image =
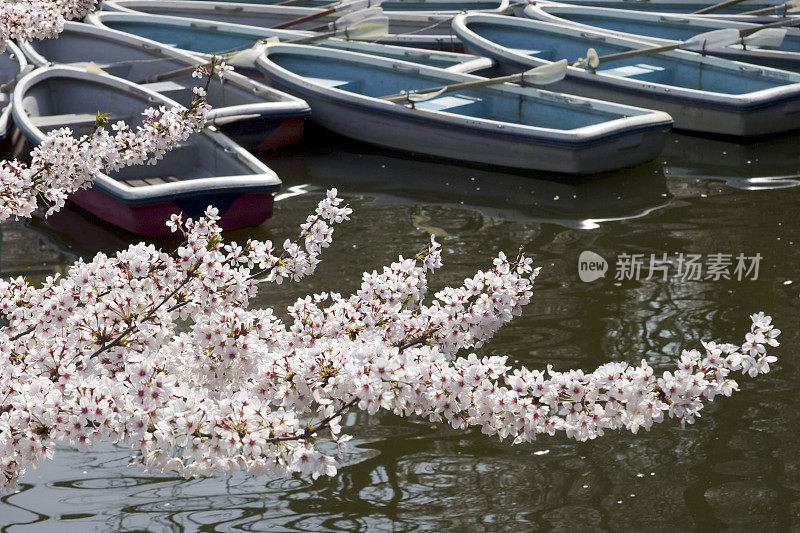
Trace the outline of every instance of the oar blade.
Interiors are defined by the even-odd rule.
[[[355,23],[348,27],[336,31],[336,36],[351,40],[355,40],[376,39],[387,35],[389,31],[389,19],[385,16],[367,18]]]
[[[226,64],[232,65],[236,67],[245,68],[254,68],[256,61],[261,55],[269,42],[275,42],[279,39],[271,37],[266,40],[257,42],[253,47],[240,51],[234,53],[225,60]]]
[[[334,13],[346,13],[373,7],[379,7],[383,0],[347,0],[337,5],[332,8]]]
[[[382,8],[378,7],[372,7],[345,14],[339,17],[328,25],[329,29],[334,31],[344,29],[355,24],[356,23],[365,19],[382,16],[384,15]]]
[[[554,83],[563,79],[567,73],[568,63],[566,59],[536,67],[524,73],[523,78],[524,82],[537,85],[545,85]]]
[[[774,48],[781,46],[787,32],[787,28],[765,28],[743,38],[743,44],[751,46]]]
[[[697,51],[701,51],[727,47],[739,41],[739,30],[734,28],[724,28],[696,35],[693,37],[684,41],[679,47],[684,50]]]

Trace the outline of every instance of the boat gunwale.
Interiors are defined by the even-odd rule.
[[[170,9],[179,7],[188,11],[194,10],[202,12],[242,12],[246,11],[259,14],[266,14],[289,13],[298,17],[309,15],[321,12],[325,8],[299,6],[295,5],[287,6],[264,4],[255,4],[243,2],[222,2],[195,0],[159,0],[156,5],[160,9],[165,8]],[[431,11],[399,11],[383,10],[384,14],[392,21],[402,22],[431,23],[448,20],[463,10]],[[110,11],[124,11],[140,13],[145,13],[136,9],[155,3],[151,0],[105,0],[102,9]],[[473,10],[480,13],[499,13],[507,11],[510,5],[510,0],[498,0],[499,6],[491,10]],[[225,5],[223,10],[219,5]]]
[[[5,139],[11,130],[13,125],[12,114],[13,93],[9,97],[8,103],[0,112],[0,139]],[[25,55],[19,46],[14,42],[9,40],[6,44],[6,51],[3,53],[10,53],[14,55],[18,69],[16,74],[10,81],[20,75],[29,64]]]

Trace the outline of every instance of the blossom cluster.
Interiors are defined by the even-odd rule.
[[[29,40],[37,39],[54,38],[62,31],[65,20],[82,18],[95,8],[98,0],[42,0],[28,1],[6,1],[0,2],[0,51],[5,50],[5,43],[12,39]]]
[[[0,310],[9,324],[0,330],[0,486],[12,487],[28,467],[52,456],[56,439],[84,449],[101,440],[127,444],[147,471],[174,471],[185,477],[240,470],[250,473],[334,475],[337,457],[324,442],[331,441],[342,449],[350,437],[341,431],[341,415],[350,408],[447,420],[454,428],[479,427],[483,432],[522,442],[561,431],[577,440],[592,439],[611,429],[646,430],[667,416],[691,424],[706,402],[737,389],[730,372],[741,370],[753,376],[768,372],[775,358],[765,352],[780,333],[763,313],[752,315],[752,326],[742,345],[703,343],[703,350],[683,351],[675,369],[657,376],[648,364],[609,363],[591,372],[510,368],[505,357],[461,354],[482,344],[529,302],[537,271],[522,253],[512,258],[499,254],[489,268],[427,299],[427,275],[441,266],[440,246],[432,239],[420,253],[364,275],[355,294],[319,293],[296,300],[283,320],[271,309],[247,308],[260,283],[299,279],[312,274],[331,238],[334,224],[348,219],[350,212],[333,189],[301,226],[299,237],[277,246],[268,241],[224,244],[213,207],[198,221],[175,215],[169,224],[186,241],[171,255],[140,243],[109,257],[99,253],[90,263],[78,262],[62,277],[50,278],[38,289],[20,278],[0,282]]]

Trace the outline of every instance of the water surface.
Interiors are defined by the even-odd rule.
[[[338,229],[317,275],[307,284],[264,288],[256,304],[281,310],[300,295],[321,290],[353,291],[361,274],[422,248],[430,231],[442,242],[445,266],[430,284],[433,290],[488,266],[497,251],[515,252],[521,244],[543,269],[526,314],[505,328],[481,353],[507,354],[524,366],[591,369],[611,359],[637,363],[643,356],[660,371],[669,369],[682,348],[699,347],[699,339],[740,342],[753,312],[766,310],[784,332],[774,372],[755,380],[739,379],[742,391],[712,404],[694,426],[682,429],[670,421],[641,434],[611,433],[593,442],[575,443],[560,436],[513,447],[474,431],[460,432],[421,419],[351,413],[346,420],[356,443],[336,478],[316,480],[237,476],[190,480],[143,474],[128,464],[131,452],[105,444],[85,454],[61,447],[53,461],[27,474],[17,492],[0,498],[0,525],[3,531],[209,531],[454,530],[517,531],[582,529],[603,531],[800,530],[800,451],[797,416],[800,404],[795,347],[800,339],[797,311],[799,288],[800,136],[789,136],[742,144],[671,134],[663,155],[654,163],[589,179],[567,179],[532,173],[508,173],[414,158],[345,142],[317,130],[299,148],[266,158],[287,184],[273,219],[258,228],[229,235],[239,241],[248,236],[278,240],[290,235],[328,187],[336,186],[354,209],[353,220]],[[99,250],[111,251],[137,239],[72,210],[48,221],[11,222],[1,225],[0,273],[39,279]],[[674,259],[679,254],[761,254],[758,279],[686,280],[671,271],[669,277],[614,280],[616,260],[623,254],[666,255]],[[606,278],[585,284],[578,276],[578,255],[592,250],[610,262]]]

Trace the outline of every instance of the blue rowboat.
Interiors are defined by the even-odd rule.
[[[155,165],[130,166],[109,174],[98,173],[92,188],[78,191],[70,196],[70,200],[100,218],[134,233],[152,236],[170,235],[165,224],[172,213],[183,212],[186,216],[198,217],[208,205],[215,205],[220,211],[222,227],[229,230],[256,225],[271,217],[274,195],[282,183],[276,174],[248,152],[219,132],[207,129],[193,135],[169,152]],[[75,67],[53,66],[38,68],[20,79],[13,93],[12,111],[15,124],[32,145],[39,145],[47,131],[68,126],[76,136],[94,131],[95,117],[98,112],[111,112],[109,121],[125,120],[133,129],[142,122],[141,112],[147,108],[162,106],[172,107],[180,104],[152,90],[113,76],[91,73]]]
[[[339,134],[384,147],[475,163],[576,174],[588,174],[618,169],[647,161],[658,155],[671,122],[668,114],[560,94],[538,89],[506,84],[446,93],[412,106],[379,98],[400,92],[484,79],[479,77],[411,63],[350,52],[277,43],[267,47],[257,64],[272,83],[308,101],[312,108],[312,120]]]
[[[185,17],[216,22],[224,22],[254,26],[264,28],[271,28],[297,18],[319,13],[322,9],[307,7],[248,4],[245,3],[191,0],[109,0],[102,3],[103,10],[141,13]],[[390,14],[385,12],[389,17],[389,34],[377,41],[381,43],[422,48],[456,51],[462,51],[462,45],[451,35],[449,25],[452,15],[405,12],[397,12]],[[330,15],[300,24],[291,29],[314,31],[326,31],[327,25],[336,19],[338,15]]]
[[[11,118],[11,93],[14,81],[25,70],[29,69],[28,64],[23,53],[13,42],[7,42],[5,51],[0,56],[0,85],[4,85],[3,90],[0,90],[0,148],[6,151],[9,146],[13,122]]]
[[[738,136],[751,136],[784,132],[800,127],[800,74],[721,59],[681,50],[664,52],[602,63],[596,71],[569,66],[566,77],[552,86],[553,90],[665,111],[671,115],[677,128],[702,132]],[[589,47],[594,48],[600,56],[632,50],[653,47],[649,42],[622,38],[609,33],[585,31],[581,29],[528,19],[475,14],[455,16],[452,28],[469,50],[495,59],[503,71],[517,72],[565,58],[571,62],[586,54]]]
[[[557,3],[562,5],[566,4],[617,9],[626,9],[647,12],[670,13],[678,13],[689,14],[708,7],[719,2],[704,0],[571,0],[567,3],[546,1],[542,3],[553,4]],[[725,17],[748,11],[773,7],[784,3],[784,0],[745,0],[745,1],[714,11],[706,16]],[[515,0],[516,5],[529,3]]]
[[[134,82],[146,82],[158,74],[206,62],[205,58],[169,47],[154,41],[113,30],[75,22],[66,22],[58,40],[37,40],[20,44],[21,48],[32,63],[38,66],[54,63],[86,65],[90,62],[107,73]],[[207,99],[214,109],[209,116],[209,122],[247,148],[260,151],[277,149],[301,140],[305,120],[310,114],[310,109],[304,101],[233,72],[224,84],[210,83],[207,92]],[[186,72],[181,75],[153,83],[145,83],[146,87],[188,106],[193,97],[190,89],[198,84],[198,80]]]
[[[656,46],[670,44],[688,39],[699,34],[724,28],[733,28],[744,30],[759,27],[754,24],[697,16],[642,12],[631,10],[567,5],[563,4],[530,4],[524,10],[524,15],[529,18],[564,25],[578,27],[585,31],[607,31],[626,38],[645,40]],[[718,49],[707,50],[707,54],[729,59],[800,72],[800,30],[793,28],[785,28],[786,33],[780,47],[768,47],[738,44]]]
[[[408,12],[438,15],[454,16],[462,11],[476,11],[500,14],[504,13],[510,4],[507,0],[386,0],[381,5],[384,11],[392,16],[395,12]],[[251,4],[260,5],[276,5],[286,0],[228,0],[227,0],[210,0],[219,2]],[[331,0],[308,0],[295,3],[291,5],[306,7],[327,7],[331,5]]]
[[[278,30],[228,23],[214,23],[183,17],[102,11],[98,11],[86,17],[85,22],[101,28],[109,28],[173,46],[209,59],[212,54],[220,54],[251,47],[259,40],[275,37],[284,40],[306,37],[313,34],[304,31]],[[315,41],[314,45],[404,60],[456,71],[472,73],[493,67],[493,61],[484,57],[452,52],[329,38]]]

